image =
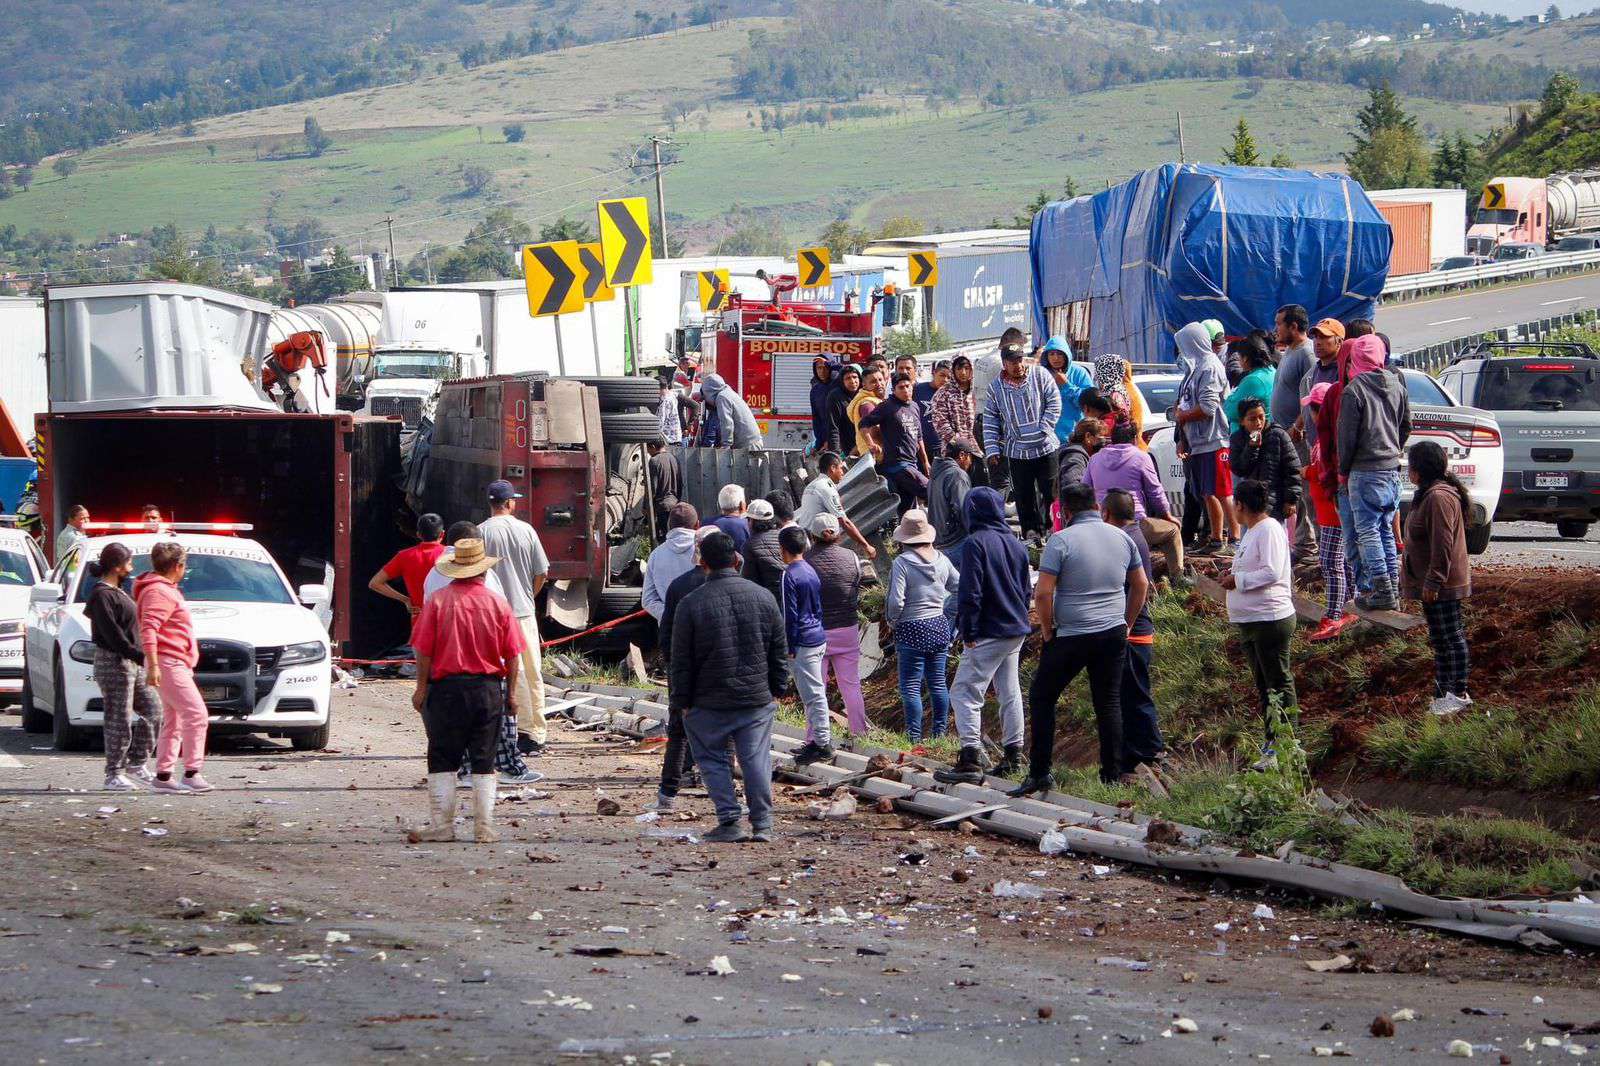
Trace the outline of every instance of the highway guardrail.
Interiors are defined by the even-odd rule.
[[[1473,287],[1480,284],[1581,272],[1600,268],[1600,250],[1594,251],[1548,254],[1531,259],[1489,263],[1479,266],[1446,271],[1437,271],[1389,278],[1381,294],[1387,298],[1407,299],[1442,290]]]

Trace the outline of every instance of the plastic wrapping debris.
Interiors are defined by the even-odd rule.
[[[1034,899],[1039,900],[1045,898],[1045,892],[1040,888],[1031,884],[1015,882],[1008,880],[1000,880],[993,885],[991,891],[994,896],[1004,898]]]

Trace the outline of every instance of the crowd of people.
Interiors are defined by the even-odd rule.
[[[827,678],[830,668],[853,735],[869,726],[861,694],[858,598],[877,550],[845,512],[837,487],[851,463],[871,462],[900,498],[882,620],[894,647],[904,734],[916,745],[956,731],[961,753],[940,780],[979,783],[986,772],[1022,773],[1018,796],[1050,788],[1058,702],[1077,676],[1084,672],[1097,726],[1102,780],[1127,782],[1166,755],[1150,676],[1156,632],[1149,605],[1159,582],[1187,583],[1186,555],[1217,559],[1226,602],[1265,717],[1273,706],[1292,716],[1297,705],[1290,648],[1296,630],[1295,563],[1315,561],[1326,589],[1324,615],[1308,639],[1333,640],[1363,611],[1394,610],[1402,595],[1421,600],[1435,654],[1435,714],[1451,714],[1471,704],[1461,603],[1471,592],[1464,536],[1468,502],[1440,446],[1426,440],[1412,444],[1407,387],[1370,322],[1311,321],[1302,307],[1281,308],[1273,327],[1230,340],[1215,320],[1187,324],[1173,337],[1182,380],[1170,415],[1185,476],[1183,519],[1175,515],[1149,452],[1144,401],[1127,360],[1107,353],[1086,364],[1060,336],[1031,351],[1019,330],[1008,330],[994,353],[935,361],[925,382],[915,358],[856,366],[817,359],[810,395],[815,468],[798,505],[783,491],[750,502],[737,484],[724,488],[709,522],[679,503],[647,565],[645,605],[660,625],[669,671],[673,738],[656,805],[670,809],[690,767],[700,765],[719,813],[715,839],[765,839],[771,831],[768,740],[778,698],[792,681],[808,723],[799,766],[833,757]],[[980,713],[991,691],[999,708],[1001,757],[992,765],[984,750]],[[1025,704],[1020,681],[1024,641],[1037,630],[1044,639]],[[728,771],[730,744],[744,768],[750,825],[746,832]],[[1416,489],[1405,530],[1399,524],[1402,467]],[[1258,769],[1277,765],[1268,727]]]

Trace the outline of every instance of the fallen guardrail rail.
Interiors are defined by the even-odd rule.
[[[1428,293],[1451,289],[1476,287],[1481,285],[1584,272],[1600,268],[1600,251],[1549,254],[1530,259],[1498,262],[1446,271],[1434,271],[1388,278],[1381,296],[1412,299]]]
[[[936,819],[958,816],[984,831],[1033,843],[1046,855],[1075,852],[1177,873],[1237,878],[1337,899],[1354,899],[1414,917],[1430,927],[1495,940],[1526,938],[1548,945],[1535,934],[1568,944],[1600,947],[1600,905],[1586,901],[1445,899],[1416,892],[1395,876],[1303,855],[1287,845],[1269,857],[1211,843],[1213,835],[1206,830],[1161,820],[1054,791],[1039,797],[1011,798],[1002,791],[1013,783],[990,777],[981,785],[941,785],[929,772],[912,765],[888,766],[894,774],[863,777],[873,756],[895,759],[902,753],[876,748],[837,752],[832,763],[795,768],[789,755],[803,743],[801,731],[779,723],[773,730],[773,753],[785,772],[815,784],[849,788],[871,799],[890,799],[897,810]],[[667,711],[659,691],[605,686],[545,686],[548,696],[562,700],[593,693],[590,703],[571,706],[562,713],[580,725],[605,728],[638,738],[664,734]],[[1150,828],[1155,821],[1164,828],[1158,841]]]

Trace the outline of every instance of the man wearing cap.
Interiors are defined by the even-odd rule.
[[[1225,329],[1218,319],[1206,319],[1201,324],[1210,339],[1213,352],[1223,364],[1227,381],[1230,387],[1237,386],[1245,372],[1239,353],[1232,351],[1228,343]]]
[[[523,649],[523,633],[507,600],[485,587],[484,576],[499,561],[486,553],[483,540],[465,539],[457,543],[452,557],[440,559],[434,567],[451,582],[428,599],[418,617],[412,637],[417,663],[417,681],[412,704],[422,715],[427,741],[430,825],[414,833],[418,840],[453,841],[456,771],[465,753],[471,764],[476,842],[485,843],[498,839],[494,826],[496,783],[494,760],[500,717],[516,713],[501,685],[516,688]]]
[[[983,446],[991,474],[998,474],[1003,461],[1009,464],[1019,519],[1024,535],[1038,542],[1047,527],[1044,516],[1055,496],[1057,441],[1055,429],[1062,407],[1062,396],[1051,373],[1039,365],[1026,366],[1020,344],[1002,349],[1003,372],[990,385],[983,401]]]
[[[515,501],[522,497],[508,481],[495,479],[487,488],[491,516],[479,524],[486,551],[499,559],[494,568],[522,632],[522,666],[511,689],[517,713],[519,750],[524,754],[541,755],[549,738],[543,710],[544,698],[536,600],[545,583],[550,564],[534,527],[514,515]]]
[[[772,833],[771,736],[777,697],[787,689],[790,676],[783,617],[774,598],[735,572],[736,553],[731,539],[719,531],[707,536],[700,544],[700,555],[709,572],[705,583],[679,603],[673,623],[668,708],[682,713],[695,760],[716,809],[719,824],[702,838],[708,842],[769,841]],[[749,810],[750,832],[743,830],[727,747],[731,741],[736,750]]]
[[[1338,378],[1337,354],[1347,334],[1344,324],[1337,319],[1324,318],[1311,327],[1298,351],[1310,350],[1295,386],[1294,405],[1294,420],[1287,426],[1299,457],[1303,474],[1310,465],[1311,447],[1316,441],[1315,419],[1304,412],[1303,401],[1313,385],[1321,382],[1336,383]],[[1293,548],[1296,557],[1308,557],[1317,551],[1315,517],[1310,507],[1302,507],[1295,523]],[[1288,402],[1287,392],[1280,393],[1278,388],[1286,388],[1284,377],[1289,360],[1286,349],[1273,395],[1271,416],[1278,423],[1280,414],[1279,404]],[[1286,324],[1291,337],[1297,327],[1296,321],[1285,321],[1284,313],[1280,312],[1280,340],[1284,336]],[[1302,488],[1302,500],[1309,500],[1309,481]],[[1303,316],[1303,309],[1292,307],[1287,311],[1299,310]]]
[[[845,462],[838,453],[830,451],[821,454],[817,461],[817,476],[810,480],[803,491],[800,505],[795,516],[796,525],[812,533],[814,520],[820,513],[835,517],[837,528],[842,529],[861,549],[866,558],[875,559],[877,552],[846,514],[838,487],[846,472]]]
[[[962,508],[971,487],[970,475],[977,449],[975,443],[968,438],[956,436],[946,445],[943,455],[935,462],[933,477],[930,484],[927,512],[929,520],[936,532],[935,547],[949,556],[959,570],[961,546],[968,535]]]
[[[839,519],[831,513],[819,513],[812,518],[807,528],[813,544],[805,553],[805,559],[817,574],[821,585],[821,607],[825,641],[822,678],[825,685],[827,672],[831,670],[846,710],[850,732],[863,735],[869,727],[859,676],[860,644],[859,596],[863,583],[862,558],[842,543]]]
[[[741,575],[763,587],[780,603],[785,566],[779,544],[779,533],[775,510],[767,499],[757,499],[749,503],[745,515],[749,525],[750,535],[739,551],[743,560]]]

